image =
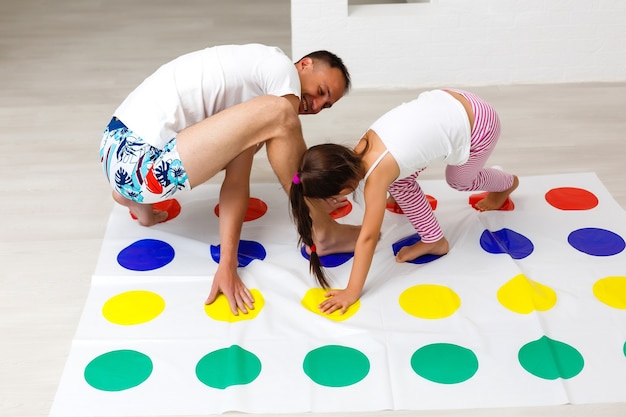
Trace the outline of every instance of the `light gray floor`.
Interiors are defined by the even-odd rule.
[[[290,54],[290,9],[288,0],[125,0],[55,0],[24,0],[0,2],[0,176],[3,186],[0,208],[0,417],[36,417],[48,414],[81,312],[113,202],[99,167],[98,152],[100,133],[115,107],[140,81],[162,63],[181,54],[215,44],[257,42],[277,45]],[[492,103],[501,114],[504,134],[490,162],[522,176],[529,175],[595,171],[621,205],[626,208],[624,157],[626,153],[626,83],[537,86],[495,86],[471,88]],[[324,114],[303,118],[305,136],[310,144],[331,140],[350,144],[385,110],[416,95],[416,91],[355,91]],[[603,416],[626,416],[626,404],[494,410],[472,410],[443,412],[378,412],[367,416]],[[270,181],[274,178],[263,156],[258,156],[253,181]],[[441,169],[433,167],[422,178],[441,178]]]

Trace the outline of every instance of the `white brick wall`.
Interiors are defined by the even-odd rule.
[[[294,60],[315,49],[328,49],[342,57],[351,71],[355,88],[400,87],[561,83],[601,81],[612,82],[626,80],[626,0],[435,0],[425,3],[386,4],[349,6],[347,0],[291,0],[292,26],[292,53]]]

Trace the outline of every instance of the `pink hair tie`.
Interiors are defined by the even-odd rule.
[[[294,174],[294,175],[292,180],[294,184],[301,184],[301,181],[298,175],[298,173]]]

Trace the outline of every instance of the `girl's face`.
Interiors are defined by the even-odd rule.
[[[304,58],[295,65],[299,73],[301,85],[301,99],[299,111],[300,114],[317,114],[322,110],[330,107],[344,95],[345,91],[345,83],[343,75],[340,69],[331,67],[327,64],[315,61],[310,58]]]

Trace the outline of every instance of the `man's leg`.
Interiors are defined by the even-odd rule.
[[[113,190],[112,195],[113,199],[119,204],[128,208],[131,213],[135,216],[140,224],[144,226],[149,226],[166,221],[168,216],[167,212],[159,210],[154,210],[153,204],[145,204],[136,202],[125,197],[118,193],[117,191]]]
[[[192,188],[210,179],[245,150],[265,141],[269,161],[283,186],[288,191],[300,158],[306,149],[298,116],[289,102],[284,98],[273,96],[261,96],[229,108],[183,130],[177,137],[177,148]]]
[[[220,293],[227,298],[233,314],[245,313],[254,308],[254,299],[237,273],[237,251],[243,221],[249,198],[249,183],[253,157],[259,143],[265,143],[269,160],[287,193],[301,156],[306,149],[298,116],[288,99],[272,96],[262,96],[224,110],[180,132],[177,138],[177,149],[192,188],[206,181],[222,169],[226,169],[225,178],[220,193],[220,260],[206,304],[212,304]]]
[[[269,160],[287,193],[291,182],[291,177],[296,170],[299,159],[306,149],[298,116],[290,102],[284,98],[273,96],[261,96],[227,109],[181,131],[176,138],[176,151],[192,188],[206,181],[223,169],[241,153],[258,144],[266,142]],[[153,204],[135,202],[114,191],[112,196],[116,202],[129,208],[141,225],[150,226],[166,220],[167,213],[153,209]]]

